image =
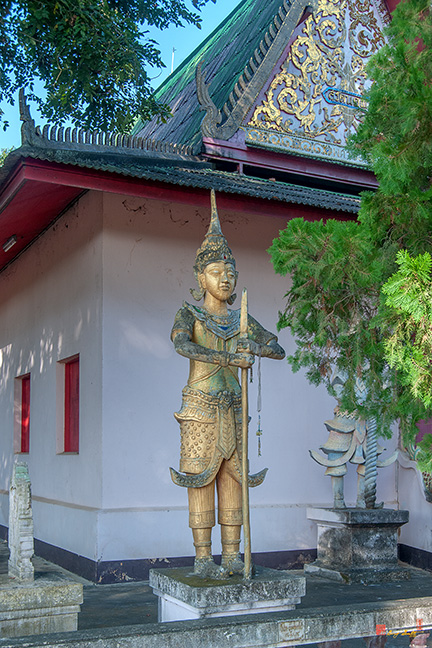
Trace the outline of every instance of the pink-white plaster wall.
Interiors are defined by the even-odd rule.
[[[420,471],[418,470],[416,462],[410,460],[406,452],[401,452],[398,464],[398,473],[399,495],[400,508],[409,510],[410,514],[410,523],[402,527],[400,535],[400,542],[412,547],[432,552],[432,504],[425,499],[423,480]]]
[[[188,289],[194,286],[192,266],[208,225],[209,209],[183,204],[89,192],[0,276],[0,350],[0,409],[3,431],[0,442],[0,524],[7,524],[7,492],[13,457],[13,378],[31,370],[31,445],[28,460],[33,490],[36,537],[92,559],[105,561],[192,555],[192,544],[187,521],[186,491],[171,483],[168,466],[178,467],[179,429],[172,413],[180,408],[181,390],[187,379],[188,361],[175,353],[169,338],[174,315],[184,300],[193,301]],[[306,506],[331,504],[331,481],[307,454],[310,448],[318,449],[327,437],[323,421],[332,417],[334,402],[323,389],[310,386],[302,374],[293,374],[286,361],[262,360],[263,399],[262,418],[262,457],[256,457],[256,368],[254,384],[250,388],[250,452],[252,472],[267,466],[270,470],[263,485],[251,491],[252,549],[257,552],[313,548],[316,544],[316,528],[306,518]],[[220,210],[223,230],[234,253],[240,275],[238,289],[248,288],[250,312],[266,327],[275,332],[278,309],[282,307],[289,280],[275,276],[266,250],[285,223],[281,218]],[[81,383],[80,454],[75,456],[56,455],[55,396],[55,362],[80,352]],[[378,497],[391,507],[396,505],[394,467],[380,472]],[[356,475],[351,465],[346,485],[347,502],[354,503]],[[288,353],[292,352],[295,344],[286,329],[278,338]],[[221,550],[216,538],[214,552]]]
[[[7,525],[8,501],[7,494],[13,459],[13,403],[14,377],[31,372],[30,453],[16,457],[28,462],[32,484],[35,536],[44,541],[95,559],[97,543],[97,512],[102,505],[101,463],[101,376],[102,278],[101,195],[87,194],[50,228],[0,276],[0,348],[4,350],[0,371],[0,410],[1,414],[0,479],[1,498],[0,524]],[[80,357],[81,384],[86,386],[82,392],[80,418],[81,434],[79,455],[58,455],[56,445],[56,365],[58,361],[78,353]]]
[[[180,408],[181,390],[187,379],[188,361],[176,354],[169,339],[173,319],[183,300],[194,301],[188,290],[195,285],[192,268],[196,252],[208,227],[209,209],[121,196],[106,196],[104,204],[104,278],[103,379],[104,385],[103,500],[106,511],[100,519],[99,547],[101,560],[188,555],[192,553],[191,535],[187,525],[187,492],[171,483],[168,466],[178,468],[179,430],[172,413]],[[306,506],[331,503],[331,484],[323,469],[309,458],[308,448],[317,448],[328,437],[322,421],[333,416],[334,402],[323,389],[310,386],[301,374],[293,374],[286,360],[280,362],[263,359],[262,457],[257,458],[256,431],[256,379],[250,390],[250,412],[253,418],[250,434],[251,472],[268,466],[269,472],[263,485],[251,491],[253,550],[262,552],[316,547],[316,529],[306,518]],[[247,286],[250,311],[264,326],[275,332],[278,309],[282,307],[289,280],[275,276],[266,250],[285,223],[280,218],[220,210],[222,227],[235,256],[239,273],[238,291]],[[389,467],[380,479],[379,496],[390,505],[395,505],[394,469]],[[347,501],[355,502],[356,472],[351,468],[347,483]],[[288,353],[294,351],[294,341],[285,329],[278,337]],[[216,529],[214,551],[218,552],[220,548]]]

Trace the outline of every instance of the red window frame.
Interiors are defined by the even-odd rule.
[[[30,374],[21,377],[21,426],[20,453],[29,453],[30,431]]]
[[[64,452],[79,453],[79,358],[77,357],[65,363],[64,369],[65,373],[64,414]]]

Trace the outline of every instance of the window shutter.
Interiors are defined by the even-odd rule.
[[[79,452],[79,359],[77,358],[65,364],[65,414],[64,437],[64,452]]]
[[[30,421],[30,374],[21,378],[21,453],[29,453],[29,443]]]

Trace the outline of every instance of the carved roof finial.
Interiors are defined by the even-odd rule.
[[[35,123],[31,115],[29,106],[27,103],[23,87],[19,91],[19,103],[20,119],[23,123],[21,129],[21,145],[31,144],[33,140],[33,136],[35,132]]]
[[[210,96],[208,86],[205,82],[206,75],[202,68],[204,62],[202,59],[197,66],[196,71],[196,79],[197,95],[200,106],[200,110],[206,111],[206,114],[202,122],[201,127],[202,134],[205,136],[212,136],[212,129],[215,125],[219,125],[222,120],[222,115],[220,111],[216,106]]]

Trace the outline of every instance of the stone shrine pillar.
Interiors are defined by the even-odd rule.
[[[34,553],[34,532],[31,499],[31,487],[27,464],[22,462],[16,462],[13,467],[9,498],[9,529],[8,542],[10,553],[8,564],[8,576],[27,582],[34,581],[34,568],[31,560]]]
[[[60,574],[40,572],[40,568],[35,571],[32,561],[34,550],[34,532],[31,499],[31,487],[27,463],[16,462],[13,467],[9,496],[9,537],[8,542],[10,553],[8,564],[8,574],[0,574],[0,638],[9,637],[20,637],[38,634],[76,631],[78,626],[78,615],[83,598],[83,586]]]

